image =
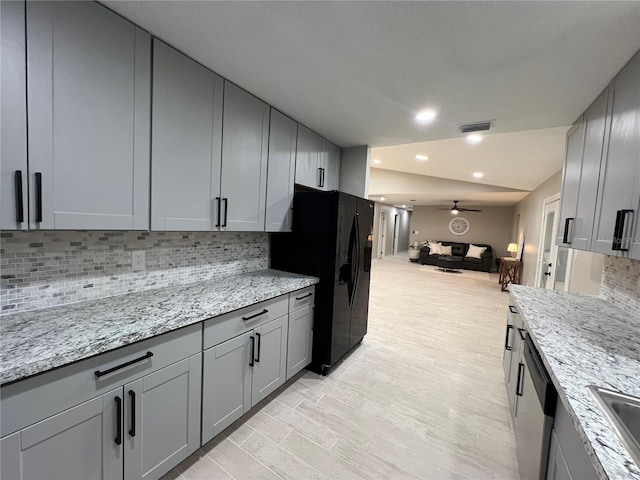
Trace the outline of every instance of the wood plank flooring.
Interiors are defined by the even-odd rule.
[[[514,436],[510,428],[501,360],[502,356],[508,294],[500,292],[496,276],[478,272],[444,273],[433,267],[410,263],[404,254],[373,261],[368,333],[363,342],[345,361],[325,377],[306,372],[278,391],[168,474],[164,480],[229,479],[474,479],[518,479]]]

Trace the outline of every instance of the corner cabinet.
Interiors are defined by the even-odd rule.
[[[149,226],[151,42],[149,34],[95,2],[26,2],[27,83],[29,128],[28,143],[29,227],[36,229],[119,229],[147,230]]]
[[[323,184],[321,188],[322,190],[329,191],[337,190],[339,185],[339,178],[341,155],[341,149],[334,144],[323,138],[322,141],[322,148],[320,160],[320,165],[323,170]]]
[[[153,101],[151,207],[151,230],[213,231],[220,225],[220,184],[223,96],[224,80],[211,71],[160,41],[154,39],[153,58]]]
[[[322,188],[322,174],[320,162],[321,148],[321,137],[303,125],[299,123],[298,128],[296,159],[295,183],[308,187],[318,189]]]
[[[558,231],[557,245],[571,245],[571,223],[575,221],[577,207],[582,161],[584,140],[583,115],[574,124],[567,133],[566,146],[566,155],[563,173],[562,193],[560,211],[560,227]]]
[[[229,231],[265,231],[265,218],[270,107],[268,105],[228,81],[225,80],[222,149],[221,191],[222,203],[222,218],[221,229]]]

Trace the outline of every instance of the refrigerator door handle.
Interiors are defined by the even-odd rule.
[[[357,261],[356,253],[354,252],[354,248],[357,244],[357,230],[356,225],[355,214],[352,223],[351,230],[349,238],[349,242],[348,253],[349,259],[348,264],[349,268],[348,289],[348,294],[349,306],[352,305],[355,288],[355,283],[356,275],[354,271],[354,267]]]
[[[361,249],[360,240],[359,217],[359,213],[355,213],[355,221],[356,243],[356,263],[355,274],[354,289],[353,297],[355,298],[356,293],[359,282],[360,274],[360,255]]]

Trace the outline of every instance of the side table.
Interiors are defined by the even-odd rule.
[[[500,261],[499,276],[498,282],[501,287],[501,291],[508,291],[508,284],[520,284],[522,274],[523,262],[511,257],[501,257]]]

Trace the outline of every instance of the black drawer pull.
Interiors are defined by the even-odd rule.
[[[256,333],[257,343],[257,355],[255,359],[255,362],[259,363],[260,361],[261,340],[261,335],[260,333]]]
[[[227,227],[228,211],[228,198],[223,198],[224,204],[224,223],[220,226],[224,227]]]
[[[35,222],[43,222],[43,205],[42,182],[42,173],[38,172],[39,173],[35,173],[36,195],[36,215]]]
[[[524,378],[524,367],[525,367],[523,363],[519,363],[518,366],[518,373],[516,385],[516,395],[521,396],[523,395],[522,386],[523,388]]]
[[[525,336],[524,333],[526,333],[526,330],[521,328],[518,328],[518,331],[520,336],[523,341],[525,340]]]
[[[16,220],[18,224],[19,223],[24,222],[24,210],[23,197],[22,174],[22,170],[17,170],[14,175],[15,189]]]
[[[313,295],[310,291],[308,294],[307,292],[307,294],[300,297],[295,297],[295,300],[301,300],[309,297]]]
[[[265,314],[269,312],[268,311],[267,309],[263,309],[263,311],[258,313],[251,316],[245,317],[243,315],[242,319],[244,320],[248,320],[253,319],[260,316]]]
[[[121,445],[122,441],[122,401],[120,397],[116,395],[115,399],[116,411],[116,420],[117,424],[116,429],[116,436],[114,440],[116,445]]]
[[[217,206],[217,222],[215,225],[216,227],[220,227],[221,225],[221,197],[215,197],[216,202]]]
[[[95,376],[99,378],[103,376],[141,361],[153,357],[153,353],[150,351],[144,355],[140,357],[124,363],[103,371],[97,370],[95,372]]]
[[[513,325],[508,324],[507,327],[506,331],[505,344],[505,349],[509,351],[513,350],[512,349],[512,348],[509,344],[509,334],[511,329],[513,329]]]
[[[251,358],[250,361],[249,366],[253,367],[254,366],[255,346],[255,341],[254,336],[250,336],[251,347],[250,358]]]
[[[136,433],[136,418],[135,407],[136,409],[135,400],[135,393],[133,390],[129,390],[128,394],[129,394],[131,406],[130,430],[128,432],[131,437],[135,437]]]
[[[509,304],[509,308],[510,312],[514,314],[518,314],[518,312],[516,308],[514,306],[510,305]]]
[[[625,224],[626,218],[629,213],[633,213],[633,210],[629,209],[625,209],[616,211],[616,219],[614,231],[614,236],[612,245],[611,249],[615,251],[628,251],[628,248],[623,247]]]

